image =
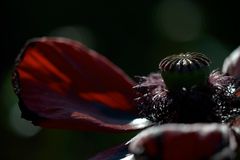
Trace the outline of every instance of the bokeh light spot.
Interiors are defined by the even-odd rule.
[[[157,10],[156,17],[155,22],[156,20],[157,27],[163,35],[164,35],[171,40],[179,42],[183,42],[190,41],[196,39],[199,35],[201,31],[203,24],[203,19],[202,14],[200,9],[196,4],[191,1],[185,0],[166,0],[161,2]]]
[[[30,122],[26,120],[21,118],[21,112],[17,104],[15,105],[14,105],[10,111],[9,117],[10,123],[10,124],[12,128],[15,132],[17,134],[20,136],[25,137],[31,137],[37,134],[41,129],[40,127],[35,126]]]

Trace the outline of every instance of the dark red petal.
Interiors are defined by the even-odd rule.
[[[240,47],[239,47],[233,51],[224,61],[222,69],[223,73],[228,73],[229,75],[236,76],[240,76],[240,66],[239,68],[240,64]]]
[[[158,126],[149,128],[143,131],[134,138],[130,144],[129,151],[134,154],[141,159],[142,158],[154,159],[171,160],[191,160],[214,159],[233,159],[234,157],[237,146],[236,138],[233,132],[227,125],[215,124],[165,124],[167,125]]]
[[[140,121],[131,122],[136,118],[135,113],[133,84],[126,74],[104,57],[94,51],[87,48],[83,45],[77,42],[68,39],[60,38],[40,38],[29,41],[26,45],[17,61],[17,63],[13,78],[15,90],[20,100],[20,105],[23,112],[22,116],[36,124],[45,127],[56,128],[94,130],[96,129],[121,130],[130,130],[145,127],[147,123],[139,123]]]
[[[98,154],[94,157],[89,160],[133,160],[133,155],[131,154],[129,154],[128,149],[128,144],[123,144],[118,146],[117,146],[107,150]]]

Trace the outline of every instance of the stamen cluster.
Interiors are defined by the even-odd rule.
[[[216,70],[208,75],[205,85],[194,85],[186,87],[183,86],[174,90],[173,88],[169,89],[168,88],[166,81],[161,75],[161,73],[155,73],[151,74],[147,77],[138,77],[138,84],[134,87],[138,93],[138,97],[136,99],[138,105],[139,113],[142,117],[145,117],[154,122],[165,123],[175,122],[178,123],[180,122],[185,123],[208,122],[219,122],[223,123],[228,122],[235,117],[240,114],[240,100],[238,96],[236,96],[239,86],[239,81],[232,77],[224,74]],[[164,64],[165,66],[169,65],[165,59],[160,62],[160,66]],[[182,62],[181,57],[185,58],[190,55],[181,55],[176,58]],[[207,60],[204,56],[204,64]],[[174,61],[174,58],[169,58],[173,61]],[[174,66],[169,67],[174,69]],[[178,84],[178,81],[174,82]]]

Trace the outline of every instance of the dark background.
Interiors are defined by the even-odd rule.
[[[11,82],[11,71],[14,65],[14,60],[21,48],[27,40],[34,37],[47,36],[62,36],[81,41],[90,47],[103,54],[123,69],[132,77],[135,75],[146,75],[151,72],[157,71],[159,60],[169,54],[192,51],[201,52],[207,54],[213,61],[212,68],[220,68],[225,57],[240,44],[239,39],[240,35],[239,14],[239,3],[232,1],[207,1],[200,0],[196,1],[184,0],[133,0],[129,1],[97,0],[43,0],[39,1],[29,0],[4,0],[0,2],[0,35],[0,119],[0,143],[1,147],[0,154],[0,159],[17,159],[32,160],[53,159],[64,160],[87,159],[98,152],[130,138],[135,133],[129,134],[114,134],[81,132],[41,129],[34,127],[25,121],[20,119],[20,113],[16,104],[17,100],[12,91]]]

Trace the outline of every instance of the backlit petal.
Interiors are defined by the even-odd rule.
[[[117,146],[107,150],[98,154],[94,157],[89,160],[135,160],[133,156],[133,154],[129,154],[128,149],[128,144],[123,144],[118,146]]]
[[[236,76],[240,76],[240,47],[239,47],[233,51],[224,61],[222,69],[223,73],[228,73],[229,75]]]
[[[104,57],[94,51],[75,41],[62,38],[40,38],[29,41],[26,45],[18,59],[13,78],[13,82],[15,91],[19,97],[23,117],[30,120],[35,124],[45,127],[54,128],[72,129],[99,130],[123,131],[142,128],[150,124],[147,120],[143,122],[139,123],[134,102],[134,92],[132,88],[133,83],[123,71]]]
[[[129,146],[129,151],[134,154],[141,159],[151,159],[174,160],[191,160],[214,159],[218,160],[227,159],[234,159],[235,153],[236,148],[237,150],[237,143],[236,138],[233,132],[227,125],[217,124],[164,124],[166,125],[156,126],[144,130],[135,137],[132,140]]]

